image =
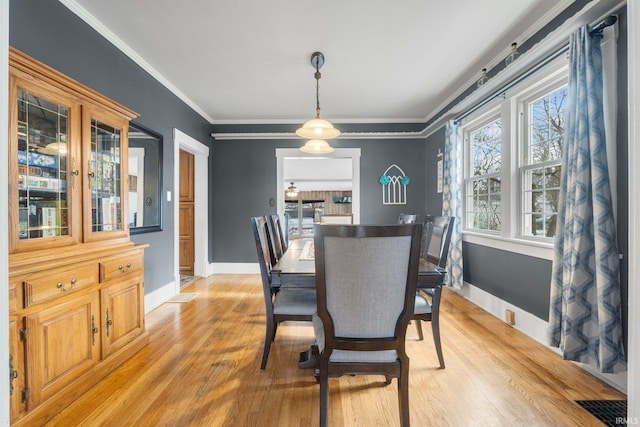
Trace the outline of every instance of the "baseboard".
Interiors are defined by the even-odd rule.
[[[207,268],[207,275],[216,274],[260,274],[260,269],[258,263],[210,263]]]
[[[483,290],[465,282],[463,289],[454,291],[496,317],[504,321],[505,310],[512,310],[515,314],[515,324],[512,326],[556,353],[560,354],[559,348],[548,346],[547,332],[549,324],[548,322]],[[616,374],[603,374],[591,366],[575,362],[581,368],[615,388],[624,393],[627,393],[627,372]]]
[[[168,300],[176,294],[176,282],[171,282],[156,290],[145,295],[145,314],[148,313],[162,304]]]

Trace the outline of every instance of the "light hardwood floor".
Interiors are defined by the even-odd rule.
[[[310,369],[297,369],[298,354],[313,342],[313,330],[303,322],[280,325],[265,371],[259,369],[264,336],[264,307],[259,275],[218,275],[194,281],[181,291],[200,293],[189,303],[165,303],[147,315],[146,324],[151,336],[150,345],[56,416],[49,426],[317,426],[319,418],[319,389]],[[450,291],[445,290],[442,304],[441,329],[446,369],[439,369],[429,324],[425,324],[425,341],[418,341],[414,326],[408,326],[407,349],[410,359],[410,391],[411,421],[413,426],[597,426],[602,424],[572,401],[583,399],[621,399],[625,396],[539,344]],[[350,376],[330,380],[329,425],[334,426],[395,426],[399,424],[395,381],[386,387],[382,377]]]

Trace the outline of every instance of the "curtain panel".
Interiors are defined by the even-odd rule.
[[[571,34],[569,58],[570,66],[567,110],[563,154],[563,165],[552,271],[549,325],[550,345],[560,348],[563,358],[592,365],[604,373],[615,373],[626,369],[623,345],[619,259],[607,159],[603,112],[603,87],[601,42],[601,32],[592,34],[588,25]]]
[[[463,147],[462,128],[458,122],[448,121],[445,128],[445,146],[443,172],[443,202],[442,215],[455,217],[447,261],[447,273],[444,284],[455,289],[462,289],[463,285],[462,235],[461,231],[462,217],[461,187],[462,179],[462,161]]]

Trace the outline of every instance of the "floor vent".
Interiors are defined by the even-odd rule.
[[[575,402],[582,407],[602,422],[605,426],[620,426],[627,425],[627,400],[578,400]]]

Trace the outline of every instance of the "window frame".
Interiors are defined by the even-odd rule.
[[[552,245],[555,237],[538,236],[530,235],[524,233],[525,229],[525,171],[557,165],[563,167],[562,152],[558,159],[535,163],[530,163],[528,159],[529,127],[529,106],[539,99],[551,94],[568,85],[568,62],[566,69],[562,68],[537,85],[516,95],[516,99],[519,119],[518,122],[519,137],[517,142],[518,148],[518,162],[517,166],[518,180],[518,188],[519,208],[517,214],[518,221],[515,235],[520,239],[536,241]]]
[[[567,83],[569,70],[568,57],[562,55],[537,72],[463,119],[462,123],[464,143],[463,162],[464,168],[462,188],[462,197],[463,219],[462,223],[463,241],[550,260],[553,258],[553,238],[533,236],[527,236],[522,233],[522,187],[521,170],[523,151],[523,134],[527,131],[523,124],[523,105],[549,92]],[[502,120],[501,215],[501,228],[499,232],[471,228],[467,220],[468,213],[466,180],[468,176],[469,166],[468,142],[470,133],[485,124],[489,123],[499,116]]]
[[[495,107],[489,108],[485,113],[475,118],[466,125],[463,130],[464,149],[463,160],[464,165],[462,190],[463,198],[462,204],[463,208],[463,219],[464,229],[475,232],[497,236],[500,235],[501,230],[495,230],[470,227],[470,216],[474,214],[470,210],[469,201],[472,197],[467,194],[469,189],[476,180],[484,178],[500,177],[501,185],[503,181],[504,165],[504,121],[501,114],[500,109]],[[473,157],[470,153],[472,142],[471,135],[477,131],[497,121],[501,121],[501,162],[500,171],[478,176],[472,175]],[[501,190],[500,204],[501,218],[504,208],[503,199]]]

